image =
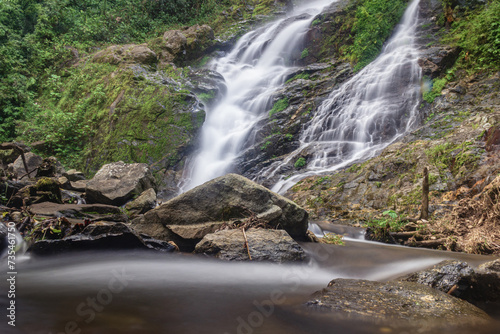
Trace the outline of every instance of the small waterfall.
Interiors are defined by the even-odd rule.
[[[285,18],[248,33],[242,37],[234,48],[227,56],[216,60],[211,64],[213,69],[221,73],[225,80],[228,89],[225,98],[213,108],[207,110],[207,117],[201,132],[201,147],[199,153],[189,161],[185,170],[183,183],[180,187],[183,192],[214,178],[223,175],[232,170],[234,160],[243,149],[254,144],[257,131],[256,124],[268,116],[266,111],[270,109],[272,95],[283,83],[293,64],[292,55],[300,51],[304,36],[314,16],[326,5],[333,1],[312,1],[305,6],[296,10],[293,17]]]
[[[420,100],[420,92],[421,70],[417,63],[417,52],[414,41],[416,28],[418,24],[418,10],[419,0],[414,0],[407,8],[401,22],[377,59],[367,66],[339,88],[332,92],[318,109],[313,119],[306,126],[300,137],[301,146],[283,161],[275,163],[262,173],[262,178],[271,178],[280,174],[283,166],[291,164],[300,156],[308,156],[306,171],[288,178],[281,177],[272,189],[278,192],[283,192],[305,177],[333,171],[346,166],[357,160],[365,160],[374,156],[382,149],[403,135],[415,124],[418,104]]]

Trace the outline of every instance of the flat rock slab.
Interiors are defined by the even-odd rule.
[[[128,219],[126,215],[121,212],[120,208],[114,206],[101,204],[60,204],[49,202],[35,204],[30,206],[30,212],[35,215],[54,217],[58,217],[63,216],[68,218],[81,219],[99,220],[121,222],[126,222]]]
[[[165,252],[173,252],[176,247],[150,238],[146,240],[123,223],[96,223],[88,226],[80,233],[62,239],[44,240],[40,240],[34,243],[27,251],[37,255],[51,255],[62,254],[75,251],[92,251],[115,250],[155,250]]]
[[[211,255],[224,260],[249,261],[249,252],[253,261],[268,261],[282,263],[282,262],[301,261],[306,258],[304,250],[283,230],[277,230],[259,229],[251,228],[245,232],[248,243],[248,251],[245,242],[245,238],[241,229],[225,230],[206,235],[195,247],[195,253],[201,253]]]
[[[390,282],[386,283],[351,279],[337,279],[331,281],[328,287],[313,294],[310,300],[305,304],[308,308],[326,312],[331,312],[340,318],[357,319],[377,323],[390,323],[392,327],[403,327],[414,324],[420,326],[424,320],[427,326],[446,326],[450,324],[454,326],[465,324],[475,326],[488,323],[490,319],[486,313],[473,305],[467,302],[426,286],[410,282]]]

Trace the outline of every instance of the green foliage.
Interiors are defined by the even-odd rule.
[[[351,62],[355,64],[354,70],[359,70],[376,58],[382,48],[383,44],[390,35],[394,26],[398,23],[404,12],[407,2],[403,0],[385,1],[387,0],[365,0],[357,7],[352,33],[354,37],[352,45],[348,47],[348,57]]]
[[[431,103],[433,102],[436,97],[441,95],[441,92],[444,87],[447,83],[448,82],[447,78],[443,78],[439,79],[434,79],[431,89],[430,89],[423,93],[423,98],[426,102]]]
[[[286,81],[286,83],[289,83],[296,80],[301,79],[308,80],[310,78],[310,74],[306,73],[300,73],[291,78]]]
[[[308,57],[309,53],[309,52],[308,48],[305,48],[301,53],[301,59],[303,59],[307,57]]]
[[[306,164],[307,163],[305,158],[303,157],[301,157],[297,159],[294,165],[295,168],[298,169],[304,167]]]
[[[261,146],[261,150],[263,151],[268,150],[266,149],[270,146],[268,145],[271,145],[271,141],[267,140],[269,141],[267,141]]]
[[[293,134],[287,133],[289,134],[285,134],[285,139],[288,141],[292,141],[293,139]]]
[[[279,100],[273,105],[273,106],[271,110],[269,112],[269,117],[271,117],[277,113],[282,111],[286,109],[289,105],[289,102],[288,98],[284,98]]]
[[[50,92],[54,105],[60,99],[62,90],[60,70],[68,60],[71,60],[76,52],[81,55],[109,43],[117,43],[144,42],[145,38],[155,36],[168,29],[181,25],[205,22],[208,18],[239,1],[231,0],[158,0],[154,1],[132,0],[87,0],[83,1],[63,0],[5,0],[0,2],[0,90],[0,141],[13,140],[17,135],[16,122],[32,116],[43,109],[47,120],[54,120],[54,115],[69,114],[67,110],[55,110],[53,105],[40,108],[37,99],[40,93]]]
[[[388,229],[391,231],[400,231],[407,223],[407,221],[403,219],[403,215],[398,215],[398,213],[393,210],[387,210],[383,212],[384,218],[377,219],[373,219],[367,222],[367,226],[374,228],[379,228]]]
[[[500,1],[494,0],[483,6],[477,6],[475,10],[467,11],[464,16],[458,19],[453,25],[450,34],[445,38],[445,42],[455,44],[462,48],[462,56],[460,60],[461,65],[464,66],[474,72],[481,70],[500,70]]]
[[[326,233],[321,239],[323,243],[331,244],[336,245],[345,245],[345,243],[342,235],[340,235],[332,233]]]

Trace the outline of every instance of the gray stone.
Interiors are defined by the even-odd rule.
[[[443,292],[448,293],[456,285],[454,296],[459,296],[470,286],[475,274],[473,269],[467,263],[454,260],[447,260],[441,262],[429,269],[423,270],[409,275],[403,279],[404,281],[413,282],[431,287]]]
[[[130,218],[132,218],[144,213],[154,208],[155,207],[157,198],[154,189],[150,188],[142,193],[139,197],[132,201],[127,203],[125,207]]]
[[[29,177],[34,177],[38,174],[36,170],[32,172],[31,171],[40,166],[43,162],[43,158],[31,152],[28,152],[24,154],[26,161],[27,167],[30,172]],[[22,158],[20,155],[9,168],[13,173],[20,177],[26,173]]]
[[[199,240],[209,233],[213,232],[221,223],[240,221],[253,215],[268,219],[267,223],[271,226],[286,230],[294,238],[305,239],[308,223],[308,216],[307,212],[288,199],[271,191],[264,187],[236,174],[229,174],[208,182],[164,203],[159,207],[146,213],[143,217],[132,221],[132,226],[141,233],[148,234],[158,239],[167,240],[172,240],[178,244],[181,249],[185,246],[194,247]],[[277,215],[281,209],[281,215]]]
[[[286,231],[282,230],[256,229],[252,228],[245,232],[248,243],[248,252],[245,245],[245,241],[242,229],[224,230],[211,234],[206,235],[195,247],[195,253],[201,253],[215,256],[220,259],[227,260],[246,261],[250,260],[248,253],[249,252],[253,261],[266,261],[282,263],[282,262],[299,261],[304,260],[306,256],[304,250],[290,237]]]
[[[139,195],[144,191],[151,188],[155,188],[155,182],[151,172],[147,164],[142,163],[127,164],[120,161],[103,166],[87,184],[85,190],[86,194],[86,198],[89,203],[100,203],[119,206],[124,204],[135,196]]]
[[[340,320],[345,319],[358,320],[370,323],[383,324],[392,328],[406,329],[410,332],[421,332],[423,321],[425,320],[426,330],[448,329],[454,326],[475,326],[487,324],[490,319],[488,315],[478,308],[464,301],[426,286],[410,282],[378,282],[350,279],[335,279],[330,282],[327,288],[315,293],[305,305],[311,309],[330,313],[332,318]]]

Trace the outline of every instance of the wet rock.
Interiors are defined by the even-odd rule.
[[[331,312],[332,316],[342,319],[360,320],[372,323],[384,323],[393,328],[406,328],[411,327],[415,330],[422,330],[424,320],[426,326],[425,330],[467,325],[474,326],[487,324],[490,318],[485,312],[466,302],[426,286],[410,282],[376,282],[363,280],[345,279],[335,279],[329,283],[328,287],[313,294],[310,300],[305,304],[307,308],[325,312]]]
[[[37,255],[51,255],[62,254],[73,251],[116,250],[131,250],[140,249],[145,250],[150,249],[137,234],[123,223],[98,223],[87,226],[81,233],[61,239],[51,240],[40,240],[31,245],[28,251]]]
[[[246,261],[250,260],[248,253],[250,253],[251,261],[266,261],[282,263],[282,262],[301,261],[305,259],[305,251],[283,230],[277,230],[259,229],[251,228],[245,232],[248,243],[248,251],[245,245],[245,239],[241,229],[225,230],[206,235],[195,247],[195,253],[201,253],[214,256],[220,259],[227,260]]]
[[[146,44],[137,45],[133,44],[128,44],[126,45],[114,45],[110,46],[104,50],[99,52],[94,55],[93,60],[94,62],[115,64],[119,64],[123,62],[131,62],[143,64],[152,64],[156,63],[157,59],[155,52],[148,48]]]
[[[132,226],[140,233],[144,233],[161,240],[172,240],[178,244],[181,249],[185,247],[192,249],[205,235],[214,232],[224,221],[229,223],[247,218],[253,215],[259,215],[266,216],[268,212],[270,217],[276,217],[267,222],[270,226],[285,229],[293,238],[304,239],[306,234],[308,219],[307,213],[293,202],[241,176],[234,174],[229,174],[208,182],[168,201],[159,207],[146,213],[143,217],[132,221]]]
[[[119,208],[115,206],[100,204],[59,204],[47,202],[35,204],[30,206],[30,211],[33,215],[49,217],[63,217],[80,220],[87,219],[93,221],[102,221],[127,222],[128,220],[127,216]]]
[[[150,170],[147,164],[141,163],[127,164],[120,161],[103,166],[87,184],[85,190],[88,203],[100,203],[119,206],[124,204],[135,196],[137,196],[147,189],[156,187],[154,179]]]
[[[422,52],[422,56],[418,60],[418,64],[422,69],[422,73],[432,79],[438,76],[453,65],[458,57],[460,53],[460,49],[457,47],[452,47],[445,46],[441,47],[431,47]]]
[[[152,209],[156,206],[156,192],[151,188],[142,193],[139,197],[132,201],[127,203],[125,206],[125,208],[130,218],[132,218],[144,213]]]
[[[454,260],[445,260],[429,269],[420,271],[409,275],[401,280],[426,285],[443,292],[452,294],[459,297],[464,291],[468,289],[474,279],[475,274],[473,268],[468,265],[467,263]]]
[[[479,265],[477,270],[478,272],[487,273],[495,273],[500,274],[500,259],[495,259],[497,260],[490,261]]]
[[[28,177],[32,178],[37,175],[36,169],[42,164],[43,158],[31,152],[28,152],[24,154],[27,166],[30,173]],[[20,155],[13,163],[9,165],[9,170],[18,177],[20,177],[26,174],[26,171],[24,166],[23,161]]]
[[[201,69],[203,70],[194,71],[189,74],[189,80],[186,84],[186,88],[194,93],[200,98],[202,103],[208,106],[212,106],[218,101],[225,95],[227,91],[227,87],[223,76],[217,72],[211,70],[205,69]]]

